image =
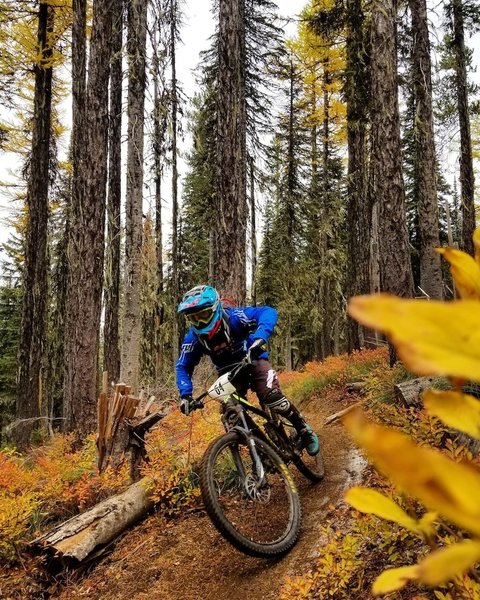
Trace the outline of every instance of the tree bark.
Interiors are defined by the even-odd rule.
[[[164,356],[162,329],[164,314],[164,297],[163,254],[162,211],[162,198],[161,194],[163,170],[162,163],[165,142],[166,122],[164,116],[165,108],[162,103],[162,97],[160,93],[160,80],[162,74],[160,67],[159,50],[155,49],[153,57],[154,95],[154,139],[153,143],[154,155],[155,206],[155,237],[156,259],[156,296],[155,319],[155,347],[156,357],[155,361],[156,381],[160,379],[163,370]],[[154,33],[155,48],[159,45],[157,29]]]
[[[153,502],[149,497],[147,490],[150,483],[147,477],[130,486],[124,492],[101,502],[89,510],[68,520],[32,542],[31,546],[36,553],[45,553],[51,556],[54,562],[65,567],[77,567],[82,562],[87,560],[103,548],[131,525],[145,515],[153,506]]]
[[[250,289],[251,304],[255,306],[256,304],[256,282],[257,260],[256,217],[255,194],[255,164],[253,156],[249,156],[249,163],[250,189],[250,225],[251,229],[250,234],[251,258],[251,291]]]
[[[65,346],[66,368],[64,406],[64,425],[66,431],[76,431],[80,436],[94,429],[96,418],[96,404],[98,385],[98,363],[99,335],[104,268],[105,216],[108,144],[108,86],[104,83],[109,80],[111,51],[111,4],[102,0],[93,0],[93,23],[91,39],[83,139],[84,150],[80,164],[75,167],[78,173],[78,195],[72,195],[72,219],[69,244],[70,271],[67,298],[66,342]]]
[[[217,218],[214,245],[214,282],[222,294],[227,295],[242,304],[245,299],[246,283],[246,113],[245,86],[245,0],[219,0],[218,93],[217,124],[216,214]]]
[[[125,269],[124,282],[125,308],[121,360],[121,379],[132,387],[135,394],[138,390],[141,326],[140,303],[141,274],[143,177],[144,141],[144,113],[146,74],[146,52],[147,6],[146,0],[129,0],[128,11],[128,32],[127,49],[129,62],[128,109],[128,136],[125,237]]]
[[[121,243],[121,138],[122,116],[122,83],[123,79],[122,62],[123,16],[123,0],[113,0],[112,9],[114,14],[112,24],[112,55],[110,81],[109,132],[109,164],[107,206],[107,232],[105,286],[104,364],[104,371],[108,372],[111,381],[118,381],[120,372],[119,322],[120,300],[120,265]]]
[[[171,80],[171,92],[172,96],[171,107],[172,129],[172,292],[173,300],[172,323],[172,354],[173,364],[177,361],[179,354],[179,328],[177,308],[180,298],[178,267],[178,237],[178,178],[177,155],[177,129],[178,97],[176,67],[176,32],[178,20],[177,8],[177,0],[170,0],[170,42]]]
[[[372,210],[371,197],[368,191],[368,156],[367,139],[368,103],[368,83],[367,68],[368,52],[364,21],[364,17],[361,0],[347,0],[347,51],[346,84],[348,163],[347,189],[348,195],[347,229],[348,233],[347,250],[348,254],[347,293],[348,299],[356,295],[369,293],[371,284],[370,267],[371,255],[370,251],[372,224]],[[347,327],[347,335],[348,351],[361,348],[364,342],[363,328],[353,319],[348,318]]]
[[[420,285],[430,298],[443,300],[443,286],[440,255],[434,250],[439,246],[439,231],[435,149],[433,119],[432,98],[431,65],[426,0],[409,0],[412,22],[413,48],[413,71],[415,106],[415,171],[419,233]]]
[[[371,170],[373,198],[377,198],[379,203],[379,246],[381,266],[381,286],[383,290],[401,297],[412,297],[414,292],[406,221],[405,194],[402,170],[402,162],[398,100],[396,54],[396,21],[397,7],[396,0],[383,0],[373,6],[371,45],[372,50],[371,85],[372,111],[372,159]]]
[[[53,70],[50,62],[53,52],[49,35],[53,29],[54,7],[42,2],[39,7],[37,43],[38,53],[40,58],[34,67],[35,79],[33,129],[31,156],[27,189],[27,201],[28,215],[25,246],[24,289],[19,354],[19,375],[17,393],[16,415],[19,422],[14,432],[16,444],[19,449],[25,449],[29,444],[32,432],[40,426],[39,418],[41,414],[42,394],[42,376],[41,371],[45,348],[46,324],[46,306],[48,294],[47,271],[47,230],[49,206],[48,200],[51,127],[52,81]]]
[[[464,30],[463,4],[462,0],[452,0],[453,20],[453,44],[455,56],[455,66],[457,102],[460,130],[460,174],[461,196],[462,232],[461,246],[463,250],[472,255],[474,254],[473,235],[476,226],[474,198],[474,178],[468,100],[468,87]]]

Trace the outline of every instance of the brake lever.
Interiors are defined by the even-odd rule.
[[[189,404],[189,407],[191,411],[204,408],[205,405],[203,401],[201,400],[195,400]]]

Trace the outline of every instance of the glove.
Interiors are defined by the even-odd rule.
[[[190,394],[189,396],[185,396],[181,398],[180,397],[179,407],[182,413],[187,417],[190,413],[190,403],[193,402],[193,398]]]
[[[249,350],[249,354],[252,359],[255,359],[259,357],[265,350],[266,341],[262,339],[256,339],[250,347]]]

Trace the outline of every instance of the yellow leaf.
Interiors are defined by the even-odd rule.
[[[373,463],[401,489],[421,501],[428,507],[439,512],[453,523],[475,534],[480,536],[480,474],[467,465],[456,463],[439,452],[430,448],[415,445],[409,437],[396,430],[379,425],[366,422],[359,413],[351,413],[344,418],[345,423],[356,442],[366,450]]]
[[[350,315],[366,326],[378,329],[388,334],[397,349],[399,356],[410,370],[421,375],[449,375],[460,378],[480,381],[480,302],[472,300],[465,300],[448,303],[433,301],[401,299],[387,294],[380,294],[371,296],[359,296],[351,299],[348,310]]]
[[[474,233],[473,238],[474,245],[475,251],[475,259],[479,265],[480,263],[480,228],[477,228]]]
[[[480,264],[470,255],[462,251],[452,248],[438,248],[437,252],[443,255],[446,260],[450,263],[451,271],[457,291],[462,299],[480,299]]]
[[[434,535],[435,533],[434,523],[438,520],[438,512],[428,512],[423,515],[419,521],[418,526],[424,535],[428,538]]]
[[[426,390],[423,394],[423,400],[428,413],[439,418],[447,425],[463,432],[473,437],[480,439],[480,401],[472,396],[453,391],[448,391]]]
[[[347,491],[345,498],[348,503],[361,512],[372,514],[384,519],[398,523],[407,529],[418,534],[419,529],[416,520],[412,518],[399,506],[390,498],[375,490],[367,488],[353,487]]]
[[[480,560],[480,541],[476,540],[466,540],[434,552],[430,554],[422,561],[418,564],[418,579],[427,585],[434,586],[444,583],[465,572]]]
[[[417,572],[418,568],[417,564],[412,566],[407,566],[386,570],[374,581],[372,588],[373,595],[383,595],[403,588],[407,582],[417,578]]]

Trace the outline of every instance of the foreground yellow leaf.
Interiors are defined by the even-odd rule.
[[[480,228],[477,228],[474,233],[473,238],[475,253],[475,259],[480,266]]]
[[[343,420],[356,442],[365,449],[376,467],[404,491],[423,502],[428,507],[435,510],[460,527],[480,536],[480,474],[469,466],[456,463],[437,451],[430,448],[417,446],[405,435],[395,430],[379,425],[366,422],[359,413],[350,413]]]
[[[447,375],[480,382],[480,302],[472,300],[465,300],[448,303],[433,301],[401,299],[387,294],[370,295],[351,298],[348,309],[350,315],[366,326],[381,330],[389,336],[396,347],[400,358],[411,371],[421,375]]]
[[[346,501],[356,509],[363,513],[372,514],[384,519],[398,523],[407,529],[415,533],[419,533],[419,529],[417,521],[409,516],[403,509],[390,498],[379,492],[369,488],[353,487],[346,492],[345,497]]]
[[[422,398],[428,413],[439,418],[447,425],[463,432],[473,437],[480,439],[480,401],[472,396],[453,391],[440,391],[431,389],[424,392]]]
[[[480,541],[474,540],[467,540],[436,551],[430,554],[422,561],[418,564],[418,579],[427,585],[434,586],[444,583],[463,573],[476,564],[480,559]]]
[[[452,248],[438,248],[437,252],[441,254],[450,264],[451,271],[457,291],[462,299],[475,299],[480,300],[480,264],[471,256],[463,251]]]
[[[402,588],[411,580],[416,579],[418,568],[416,564],[412,566],[408,566],[386,570],[380,574],[374,582],[372,588],[373,595],[381,595],[393,592]]]

